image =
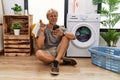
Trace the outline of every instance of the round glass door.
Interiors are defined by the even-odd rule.
[[[75,25],[72,31],[73,34],[75,34],[76,38],[75,40],[72,40],[72,43],[76,46],[81,48],[85,48],[90,46],[91,45],[95,42],[95,35],[96,37],[95,31],[92,26],[92,25],[85,23],[79,23],[81,24],[77,24],[76,27]]]
[[[81,42],[85,42],[89,40],[91,37],[91,31],[88,27],[84,26],[82,26],[78,28],[75,33],[77,40]]]

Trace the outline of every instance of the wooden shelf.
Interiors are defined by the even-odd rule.
[[[30,35],[31,31],[30,33],[31,29],[30,28],[32,24],[32,16],[30,15],[25,16],[27,15],[4,15],[3,18],[3,27],[4,31],[3,35],[4,41],[4,55],[7,56],[29,56],[31,52],[31,37]],[[20,30],[20,35],[14,35],[13,29],[11,27],[13,22],[18,22],[22,24],[22,28]]]

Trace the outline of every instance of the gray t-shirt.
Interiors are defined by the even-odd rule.
[[[57,47],[59,44],[62,38],[61,36],[53,35],[53,34],[49,28],[48,27],[47,25],[46,28],[44,32],[45,36],[45,39],[44,44],[45,42],[43,49],[47,49],[53,47]],[[58,27],[64,32],[67,30],[63,27]],[[38,31],[38,35],[41,35],[39,33]]]

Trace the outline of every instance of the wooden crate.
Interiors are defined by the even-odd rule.
[[[29,36],[17,36],[11,35],[7,36],[9,35],[4,35],[4,52],[5,56],[29,56],[31,51],[30,38]]]
[[[4,39],[4,55],[7,56],[30,56],[31,52],[31,41],[32,43],[30,34],[31,33],[30,30],[30,28],[32,24],[32,17],[31,15],[25,16],[27,15],[4,15],[3,17],[3,21],[4,25],[3,23],[4,31],[3,35]],[[22,25],[22,27],[20,31],[20,35],[14,35],[13,30],[11,27],[13,22],[20,22]]]
[[[30,35],[30,28],[32,24],[31,14],[30,16],[24,16],[20,15],[22,16],[18,15],[4,15],[3,17],[3,21],[4,25],[3,23],[4,27],[3,25],[4,29],[4,34],[13,35],[14,34],[13,31],[12,27],[12,23],[16,23],[16,22],[21,24],[22,26],[20,30],[20,35]]]

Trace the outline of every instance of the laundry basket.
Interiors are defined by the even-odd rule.
[[[97,47],[93,47],[88,49],[89,52],[91,52],[91,59],[92,63],[98,66],[106,69],[114,72],[120,73],[120,49],[115,48],[111,47],[103,46],[99,46]]]

